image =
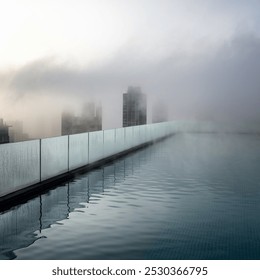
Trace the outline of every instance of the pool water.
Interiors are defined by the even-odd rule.
[[[79,175],[73,180],[61,185],[0,214],[0,259],[260,259],[260,135],[254,135],[210,133],[211,134],[179,133],[168,139],[133,153],[83,175]]]

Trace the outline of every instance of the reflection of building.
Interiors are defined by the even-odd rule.
[[[161,101],[156,101],[158,102],[154,103],[152,110],[152,123],[156,123],[169,121],[168,120],[168,108],[165,103]]]
[[[9,143],[9,130],[8,132],[9,127],[5,124],[4,125],[3,119],[0,119],[0,144],[7,143]]]
[[[73,113],[69,112],[63,112],[62,116],[61,131],[62,135],[65,135],[74,134],[92,131],[102,130],[102,109],[101,105],[97,105],[94,103],[86,103],[83,108],[83,111],[81,116],[75,116]]]
[[[146,95],[142,93],[140,88],[138,87],[128,87],[128,92],[123,94],[123,127],[139,125],[146,124],[147,122],[147,108]]]
[[[25,134],[23,131],[23,123],[20,121],[15,121],[11,122],[7,122],[10,124],[9,132],[10,138],[10,142],[15,142],[24,141],[29,139],[28,134]]]

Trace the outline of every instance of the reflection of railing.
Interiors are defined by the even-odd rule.
[[[80,167],[89,165],[101,160],[166,136],[172,133],[174,125],[170,122],[145,125],[122,128],[100,131],[65,136],[42,139],[17,143],[4,144],[0,146],[0,198],[24,189],[29,186],[43,182],[58,175],[65,174]]]
[[[17,249],[26,247],[42,236],[41,231],[56,223],[60,223],[63,220],[69,218],[70,212],[77,211],[84,205],[95,202],[95,197],[102,199],[101,194],[113,187],[114,185],[119,184],[125,180],[125,178],[132,174],[137,170],[140,170],[140,166],[146,162],[149,154],[146,149],[140,152],[118,160],[115,162],[87,174],[71,182],[66,182],[65,184],[40,195],[16,207],[0,214],[0,228],[5,229],[0,232],[0,259],[14,259],[16,256],[14,252]]]

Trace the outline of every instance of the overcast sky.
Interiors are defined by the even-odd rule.
[[[140,86],[148,96],[149,104],[158,99],[164,99],[169,106],[171,119],[193,118],[211,120],[260,121],[260,93],[260,39],[259,35],[260,1],[254,0],[106,0],[43,0],[0,0],[0,117],[7,119],[23,119],[28,127],[37,127],[40,121],[47,128],[51,127],[51,133],[59,128],[59,122],[51,121],[58,119],[63,106],[82,104],[82,100],[102,100],[104,110],[104,128],[122,126],[122,94],[129,85]]]

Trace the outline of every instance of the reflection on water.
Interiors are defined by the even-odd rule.
[[[81,212],[83,208],[88,208],[88,204],[97,204],[104,194],[106,185],[106,191],[123,181],[130,175],[132,176],[136,170],[140,169],[142,165],[149,159],[148,150],[144,150],[119,160],[107,166],[102,167],[87,174],[73,181],[68,182],[33,199],[8,211],[4,212],[0,214],[0,259],[12,259],[16,258],[14,250],[30,246],[33,243],[40,238],[46,237],[41,234],[43,229],[49,228],[54,224],[62,224],[62,220],[69,218],[71,212]]]
[[[260,259],[260,242],[259,238],[260,226],[260,137],[252,135],[198,134],[179,134],[165,141],[137,152],[115,162],[86,174],[79,175],[76,179],[40,195],[29,201],[0,214],[0,259],[176,259]]]

